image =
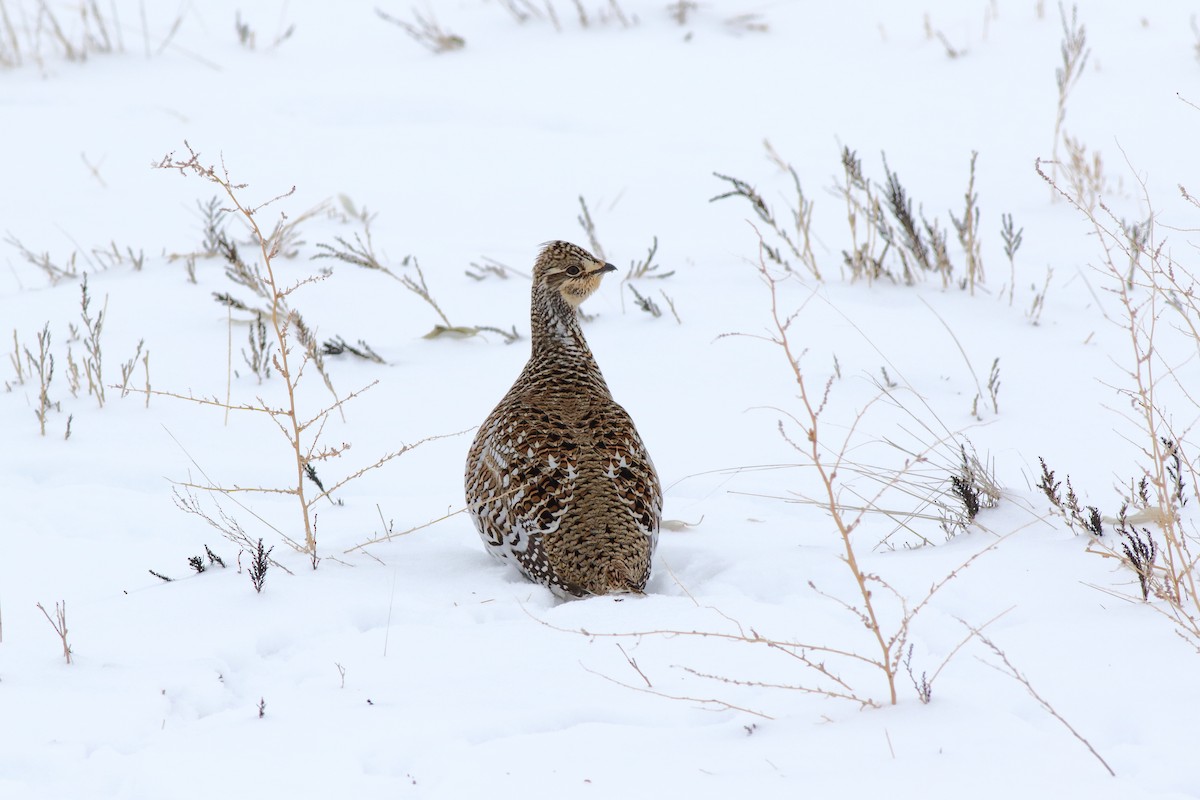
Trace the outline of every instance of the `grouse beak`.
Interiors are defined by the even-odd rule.
[[[596,274],[601,274],[609,272],[616,271],[617,267],[610,263],[605,263],[601,268],[596,271]]]

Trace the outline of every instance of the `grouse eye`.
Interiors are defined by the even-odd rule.
[[[572,265],[567,267],[565,271],[567,275],[574,277],[579,275],[581,271],[580,265]]]

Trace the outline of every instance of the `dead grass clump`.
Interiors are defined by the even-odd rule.
[[[699,9],[699,4],[693,0],[677,0],[667,5],[667,13],[675,22],[681,26],[687,25],[692,15],[696,13]]]
[[[1102,154],[1097,150],[1089,155],[1086,145],[1064,132],[1062,137],[1067,153],[1066,161],[1055,165],[1061,170],[1068,192],[1090,211],[1095,211],[1097,206],[1110,191],[1109,183],[1105,175]]]
[[[258,42],[258,35],[256,30],[252,28],[248,22],[244,21],[239,10],[235,16],[235,31],[240,45],[249,50],[257,50]],[[268,51],[276,49],[284,42],[291,38],[295,31],[295,24],[285,24],[281,15],[277,32],[264,49]]]
[[[741,35],[747,33],[767,33],[770,27],[762,13],[750,12],[735,15],[725,19],[724,24],[725,29],[735,35]]]
[[[64,280],[76,279],[80,273],[77,262],[78,252],[73,252],[65,259],[54,260],[46,250],[40,253],[30,250],[18,239],[9,232],[3,241],[16,248],[23,259],[45,273],[51,284],[55,285]]]
[[[129,391],[136,360],[141,359],[144,369],[146,388],[150,386],[149,369],[149,353],[143,340],[139,341],[134,355],[127,361],[120,364],[121,384],[109,387],[104,384],[102,334],[107,314],[107,297],[104,308],[93,310],[87,275],[83,273],[81,282],[80,325],[68,323],[65,376],[70,397],[77,398],[86,381],[87,394],[96,398],[99,408],[104,408],[106,401],[106,388],[117,388],[125,395]],[[7,392],[27,381],[36,378],[37,390],[34,412],[38,421],[40,435],[45,436],[51,411],[62,412],[62,401],[51,398],[51,388],[57,362],[53,351],[51,326],[48,320],[36,334],[36,348],[22,345],[17,330],[13,330],[13,350],[8,357],[16,373],[13,381],[5,383]],[[74,346],[82,341],[84,354],[81,360],[76,360]],[[70,439],[73,416],[69,413],[64,438]]]
[[[443,28],[431,14],[423,15],[417,9],[412,11],[413,21],[409,22],[389,14],[377,7],[374,12],[382,19],[401,28],[413,39],[431,52],[438,54],[462,49],[466,43],[462,37]]]
[[[47,58],[58,57],[70,62],[85,62],[90,56],[108,54],[123,50],[123,43],[120,37],[120,26],[114,7],[109,18],[103,14],[95,0],[85,0],[77,5],[69,17],[60,16],[47,0],[16,0],[14,9],[10,11],[9,0],[0,0],[0,67],[14,68],[30,63],[43,67]]]
[[[95,272],[103,271],[119,266],[130,266],[136,271],[140,271],[144,265],[145,255],[143,250],[134,251],[132,247],[121,248],[114,242],[86,250],[78,247],[63,259],[52,258],[48,251],[37,252],[29,249],[21,240],[10,233],[4,238],[6,243],[16,248],[22,259],[42,271],[53,286],[63,281],[77,279],[83,272],[80,266],[89,267]]]
[[[983,244],[980,232],[982,217],[976,185],[977,152],[971,154],[962,212],[949,211],[950,225],[926,215],[896,171],[889,166],[886,154],[882,154],[884,180],[876,181],[869,177],[858,154],[848,147],[841,148],[841,175],[832,192],[844,201],[849,243],[842,251],[842,268],[852,281],[864,280],[870,283],[882,279],[909,286],[931,277],[946,287],[956,285],[972,294],[984,283]],[[710,203],[737,196],[749,204],[762,228],[762,252],[771,266],[788,271],[804,271],[819,282],[825,277],[814,251],[815,236],[812,229],[815,202],[805,194],[797,171],[767,142],[767,158],[790,176],[794,200],[788,203],[788,215],[777,214],[761,193],[745,179],[719,173],[713,175],[729,185],[729,190],[710,199]],[[1010,266],[1020,238],[1009,248]],[[950,232],[954,231],[957,249],[953,245]],[[954,266],[961,259],[961,269]]]
[[[600,0],[591,6],[583,0],[500,0],[499,5],[519,24],[534,22],[550,24],[558,33],[563,30],[562,17],[574,18],[579,28],[585,30],[596,27],[617,26],[623,29],[634,28],[639,22],[637,16],[625,12],[618,0]]]

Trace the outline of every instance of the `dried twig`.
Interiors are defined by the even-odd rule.
[[[1035,690],[1027,677],[1011,664],[1007,656],[998,646],[978,629],[959,619],[960,623],[966,627],[1001,660],[1003,668],[990,663],[989,665],[1001,672],[1010,676],[1023,686],[1044,710],[1066,727],[1075,738],[1086,747],[1091,754],[1096,758],[1111,776],[1116,777],[1116,774],[1106,761],[1084,737],[1046,700]]]
[[[40,602],[35,605],[43,614],[61,640],[64,659],[68,665],[72,663],[73,650],[68,642],[68,632],[66,620],[66,606],[64,601],[55,603],[55,614],[53,619],[44,606]]]

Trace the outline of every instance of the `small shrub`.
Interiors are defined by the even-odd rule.
[[[1158,552],[1156,543],[1147,528],[1139,530],[1127,525],[1123,514],[1122,519],[1117,531],[1124,539],[1120,546],[1128,564],[1137,576],[1143,599],[1147,601],[1151,591],[1156,560]]]
[[[1059,515],[1064,519],[1073,531],[1079,528],[1096,537],[1103,537],[1103,522],[1097,506],[1082,506],[1068,476],[1065,478],[1067,490],[1065,496],[1061,492],[1062,481],[1056,480],[1054,471],[1049,469],[1044,459],[1039,457],[1042,472],[1037,486],[1045,495]]]
[[[271,562],[270,557],[273,547],[265,548],[261,537],[251,554],[251,562],[248,572],[252,585],[257,593],[261,593],[264,587],[266,576]]]

